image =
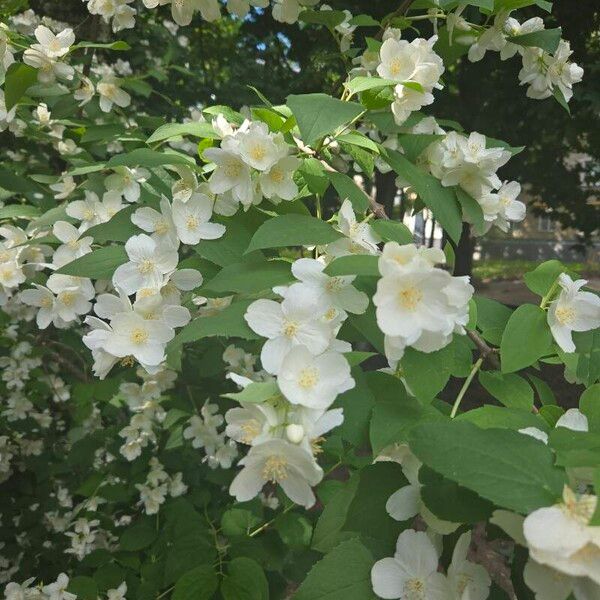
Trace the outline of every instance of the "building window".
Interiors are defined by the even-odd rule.
[[[548,215],[538,216],[538,222],[537,227],[539,232],[551,232],[555,231],[555,223],[553,219]]]

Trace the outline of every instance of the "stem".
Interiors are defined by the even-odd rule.
[[[540,303],[540,308],[546,311],[547,306],[552,300],[556,291],[559,286],[559,277],[557,277],[546,294],[542,299]]]
[[[461,402],[475,375],[479,370],[483,362],[483,358],[481,356],[474,364],[469,374],[465,380],[458,394],[451,411],[450,418],[454,418],[455,417]]]
[[[285,514],[291,510],[296,507],[296,504],[291,504],[278,515],[269,521],[265,523],[250,533],[248,537],[254,537],[258,534],[263,531],[271,525],[281,514]]]

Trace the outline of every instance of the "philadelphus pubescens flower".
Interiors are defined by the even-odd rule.
[[[500,147],[486,147],[487,143],[486,137],[476,132],[471,133],[468,137],[457,132],[452,131],[430,146],[422,158],[424,164],[437,179],[445,186],[459,186],[479,203],[482,209],[485,223],[485,231],[494,224],[504,231],[508,230],[508,223],[522,221],[525,216],[525,205],[516,199],[520,193],[520,185],[516,182],[502,183],[496,172],[502,166],[510,159],[512,153]]]
[[[586,576],[600,585],[600,527],[588,525],[596,508],[597,496],[588,494],[577,495],[565,485],[562,503],[553,506],[537,509],[525,518],[523,525],[523,532],[529,549],[530,557],[537,562],[572,576]]]
[[[234,202],[242,204],[246,210],[253,204],[259,204],[264,196],[274,203],[284,200],[291,200],[298,194],[298,189],[292,177],[300,163],[299,159],[290,155],[290,146],[285,142],[282,133],[271,133],[265,123],[246,121],[235,131],[223,119],[216,118],[212,125],[224,135],[220,148],[209,148],[204,151],[204,158],[215,163],[216,167],[209,180],[209,188],[211,193],[218,195],[230,193]]]
[[[572,338],[572,331],[579,332],[592,330],[600,326],[600,297],[591,292],[580,291],[588,282],[584,280],[578,280],[574,282],[567,274],[563,273],[559,276],[558,283],[561,289],[557,298],[549,305],[547,319],[553,336],[556,342],[564,352],[575,352],[576,348]]]
[[[99,104],[102,111],[107,113],[111,111],[114,104],[115,105],[124,108],[130,105],[131,101],[131,96],[121,88],[118,78],[112,76],[108,76],[104,78],[97,84],[96,89],[100,97]]]
[[[379,254],[377,244],[381,242],[381,238],[375,232],[368,222],[358,222],[350,201],[345,199],[338,213],[338,218],[337,229],[345,236],[329,244],[324,249],[327,255],[332,257],[336,257],[354,254]]]
[[[23,61],[38,70],[38,80],[43,83],[52,83],[57,78],[65,80],[73,79],[75,71],[71,66],[60,61],[65,56],[76,39],[72,29],[66,29],[55,35],[47,26],[41,25],[35,29],[35,36],[38,42],[23,52]]]
[[[376,306],[377,324],[385,335],[386,356],[392,364],[402,357],[406,346],[411,346],[423,352],[432,352],[440,349],[450,343],[453,333],[464,334],[464,328],[468,321],[468,305],[474,291],[467,277],[454,277],[434,264],[446,262],[443,252],[437,249],[419,248],[411,244],[401,246],[395,242],[387,242],[379,261],[379,268],[381,275],[373,301]]]
[[[444,71],[444,65],[441,57],[434,52],[433,47],[437,40],[436,35],[428,40],[418,38],[410,42],[390,37],[383,42],[380,51],[380,63],[377,67],[377,73],[383,78],[400,82],[394,89],[394,100],[391,107],[396,123],[401,124],[407,119],[411,112],[419,110],[424,106],[432,104],[434,100],[432,90],[442,88],[439,82],[440,78]]]
[[[111,22],[113,33],[126,29],[130,29],[134,27],[135,23],[135,16],[137,11],[129,5],[134,0],[87,0],[87,7],[90,14],[100,15],[106,24]]]

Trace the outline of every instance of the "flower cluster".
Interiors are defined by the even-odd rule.
[[[395,242],[390,242],[385,245],[379,261],[379,270],[381,274],[373,300],[377,308],[376,313],[378,326],[385,335],[386,356],[392,365],[403,357],[405,348],[409,346],[424,352],[433,352],[442,348],[451,342],[453,333],[464,334],[469,317],[469,302],[474,291],[467,277],[455,277],[434,265],[446,262],[442,250],[417,247],[411,244],[401,246]]]
[[[270,132],[265,123],[256,121],[245,121],[236,131],[221,115],[213,121],[213,125],[222,138],[220,148],[209,148],[204,151],[204,157],[216,165],[209,181],[209,189],[213,194],[226,197],[235,206],[240,204],[247,210],[252,204],[259,204],[264,197],[276,204],[283,200],[294,200],[299,190],[293,179],[294,173],[300,164],[300,160],[290,154],[290,147],[284,139],[283,134]]]
[[[496,173],[511,157],[511,153],[502,147],[488,146],[488,141],[484,135],[474,132],[468,136],[452,131],[429,147],[423,159],[424,164],[437,179],[445,186],[458,186],[478,202],[482,210],[485,223],[484,232],[494,225],[506,232],[509,222],[523,221],[525,215],[525,205],[516,199],[520,195],[521,187],[517,182],[502,182]]]
[[[244,316],[250,327],[267,340],[262,349],[261,360],[264,369],[274,377],[263,384],[248,384],[267,386],[268,392],[263,402],[250,404],[240,401],[241,407],[226,412],[227,434],[239,443],[252,446],[249,453],[238,463],[244,467],[231,484],[230,492],[240,501],[248,500],[256,496],[267,482],[278,483],[294,502],[309,507],[316,501],[311,488],[322,479],[323,473],[315,458],[323,435],[343,421],[342,409],[329,409],[338,395],[354,387],[349,365],[342,353],[351,349],[347,343],[337,340],[335,336],[348,312],[361,313],[367,309],[368,297],[352,285],[353,276],[331,277],[324,272],[324,263],[314,259],[299,259],[292,264],[292,272],[298,282],[275,290],[283,297],[282,301],[263,299],[252,302]]]
[[[396,123],[400,125],[406,120],[411,113],[433,103],[433,90],[443,88],[439,82],[444,70],[444,65],[440,56],[435,53],[433,47],[437,40],[436,35],[429,39],[417,38],[410,42],[400,39],[400,30],[388,29],[384,34],[384,40],[379,53],[380,61],[376,68],[377,73],[384,79],[400,82],[394,87],[394,100],[391,107]]]
[[[177,497],[186,493],[188,489],[182,478],[182,473],[179,472],[172,476],[167,473],[162,465],[156,457],[150,458],[150,470],[147,475],[145,484],[135,484],[140,494],[140,502],[143,504],[145,513],[149,515],[158,513],[161,505],[165,502],[167,495],[173,497]]]

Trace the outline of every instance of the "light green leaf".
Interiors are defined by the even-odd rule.
[[[18,62],[14,62],[8,68],[6,72],[4,83],[5,100],[6,110],[9,111],[19,102],[29,87],[33,85],[37,80],[37,70],[31,66]]]
[[[261,403],[280,396],[281,394],[276,381],[270,381],[268,382],[253,382],[239,392],[222,394],[223,397],[231,399],[241,403]]]
[[[536,47],[541,48],[547,52],[552,54],[557,50],[562,34],[562,29],[560,28],[549,29],[545,29],[515,36],[511,36],[507,39],[512,43],[528,47]]]
[[[407,348],[400,362],[403,375],[406,379],[408,385],[417,398],[426,402],[430,401],[444,388],[450,377],[453,366],[453,350],[447,346],[440,350],[430,353],[421,352],[411,348]]]
[[[285,214],[270,219],[264,222],[255,232],[245,253],[260,249],[295,246],[327,244],[343,236],[329,224],[314,217],[300,214]]]
[[[382,87],[395,86],[399,84],[400,82],[393,80],[385,79],[377,77],[356,76],[343,85],[353,94],[367,90],[380,88]]]
[[[533,270],[524,274],[524,280],[528,288],[534,293],[542,297],[546,295],[558,277],[562,273],[569,273],[569,269],[558,260],[551,260],[542,263]]]
[[[365,192],[347,175],[338,172],[326,171],[327,176],[335,188],[341,200],[349,199],[351,202],[355,212],[364,213],[369,206],[369,199]]]
[[[411,449],[422,462],[440,474],[502,507],[527,515],[538,508],[553,505],[561,496],[565,478],[564,471],[555,467],[552,451],[538,440],[508,429],[481,429],[470,423],[456,420],[421,425],[412,430],[410,442]]]
[[[359,104],[351,102],[344,102],[322,93],[294,95],[288,96],[287,102],[295,117],[304,143],[310,146],[325,135],[334,131],[340,126],[348,123],[359,116],[364,112],[364,108]],[[323,14],[330,11],[319,11]]]
[[[294,600],[377,600],[372,590],[370,573],[374,562],[372,555],[357,539],[351,539],[340,544],[314,565],[294,595]]]
[[[71,51],[82,48],[91,48],[106,49],[120,51],[126,51],[131,49],[130,45],[124,41],[119,40],[109,43],[82,42],[72,46]]]
[[[452,240],[458,243],[462,232],[462,221],[461,214],[453,189],[443,187],[437,179],[417,167],[398,152],[382,148],[382,156],[397,174],[406,179],[427,207],[431,209],[435,217],[448,234]]]
[[[518,307],[511,316],[506,326],[502,337],[500,350],[502,373],[510,373],[528,367],[551,350],[552,336],[548,325],[546,312],[536,305],[525,304]]]
[[[356,275],[374,276],[379,277],[378,262],[378,257],[371,255],[349,255],[336,258],[325,268],[325,273],[331,276]]]
[[[124,208],[118,212],[107,222],[96,225],[88,229],[84,235],[93,237],[94,241],[98,243],[102,243],[111,241],[120,242],[125,242],[133,235],[139,231],[135,225],[131,221],[131,214],[139,207],[135,205],[131,205]]]
[[[494,397],[507,407],[531,410],[534,400],[534,396],[532,388],[526,380],[518,375],[512,373],[504,374],[492,371],[481,371],[479,374],[479,380],[483,387]]]
[[[378,219],[371,222],[370,225],[381,238],[385,241],[395,241],[402,245],[413,243],[414,239],[413,235],[409,228],[401,222],[389,220]]]
[[[214,277],[204,285],[202,289],[217,292],[232,292],[252,294],[269,290],[276,286],[293,282],[289,263],[282,260],[264,261],[245,261],[225,267]]]
[[[204,122],[199,122],[193,121],[188,123],[168,123],[158,128],[146,141],[147,144],[152,144],[164,141],[174,137],[189,136],[203,138],[216,139],[217,136],[211,124]]]
[[[163,165],[171,165],[182,164],[190,166],[195,166],[195,161],[189,156],[172,151],[168,152],[160,152],[145,148],[139,148],[130,152],[114,156],[106,163],[105,168],[111,168],[121,166],[135,167],[140,166],[148,168]]]
[[[38,217],[41,212],[39,208],[34,206],[23,204],[12,204],[0,208],[0,219],[18,218],[31,219]]]
[[[356,131],[350,131],[350,132],[337,136],[336,139],[339,143],[340,142],[353,145],[370,150],[375,153],[379,155],[379,149],[378,145],[365,135],[360,133]]]
[[[472,423],[483,429],[494,428],[504,428],[516,430],[522,429],[528,427],[536,427],[542,430],[547,430],[547,426],[544,420],[540,417],[531,413],[530,409],[507,408],[498,406],[486,405],[460,414],[455,419],[459,421],[464,420]]]
[[[94,279],[111,279],[116,268],[128,260],[127,254],[123,246],[110,246],[94,250],[90,253],[76,259],[58,269],[56,273]]]

